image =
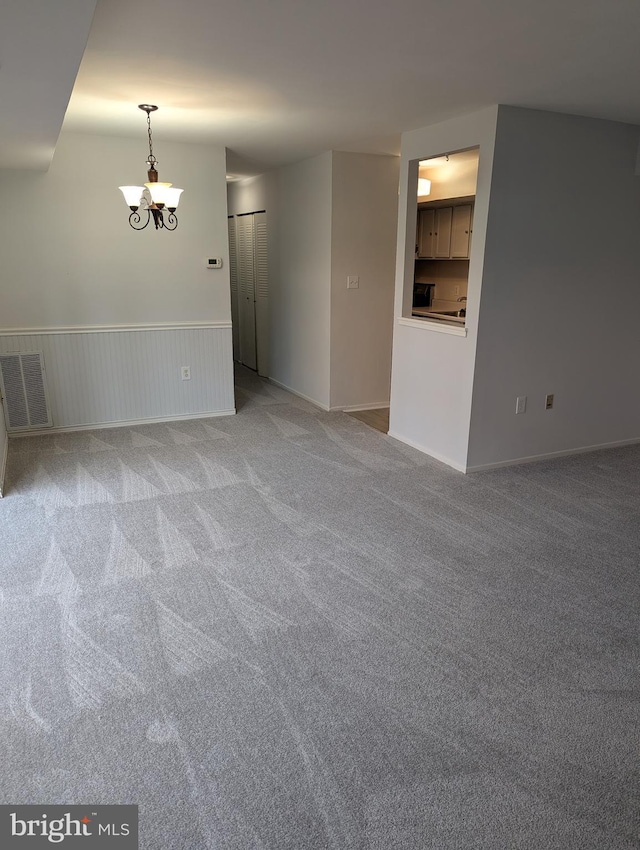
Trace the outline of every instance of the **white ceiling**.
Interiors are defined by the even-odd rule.
[[[567,112],[640,124],[640,80],[638,57],[640,2],[631,0],[394,0],[229,0],[98,0],[95,16],[65,120],[65,128],[86,132],[144,135],[146,118],[136,107],[139,102],[157,103],[161,108],[152,118],[156,141],[166,138],[222,144],[234,151],[236,170],[247,174],[330,150],[398,153],[400,133],[496,103]],[[77,23],[67,31],[67,42],[82,42],[81,20],[95,0],[3,0],[3,4],[25,9],[23,20],[11,19],[13,32],[0,40],[0,109],[4,109],[3,76],[7,44],[18,46],[33,39],[33,31],[48,39],[51,17],[35,17],[26,11],[54,5]],[[60,75],[32,51],[30,76],[58,93],[56,108],[64,101],[72,50],[62,42],[56,49]],[[12,113],[13,136],[31,130],[30,111],[26,103],[19,117]],[[4,116],[0,133],[0,165],[6,145]]]
[[[96,0],[0,0],[0,168],[48,168],[52,157],[89,32]]]

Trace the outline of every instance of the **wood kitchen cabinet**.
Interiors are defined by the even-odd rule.
[[[472,208],[471,205],[454,206],[452,212],[451,231],[450,254],[450,258],[468,258],[470,247],[471,223]]]
[[[472,226],[473,204],[468,204],[453,206],[445,206],[419,210],[418,219],[417,246],[417,259],[467,259],[469,255]]]
[[[418,222],[417,247],[417,256],[420,258],[430,258],[434,257],[435,245],[435,209],[427,209],[419,211]]]
[[[435,210],[435,258],[449,258],[450,254],[452,223],[452,207],[443,207]]]

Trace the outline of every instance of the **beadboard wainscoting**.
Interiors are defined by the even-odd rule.
[[[43,354],[48,399],[53,421],[53,430],[59,430],[235,413],[231,322],[187,324],[0,330],[0,354],[38,352]],[[181,369],[186,366],[190,369],[190,380],[181,380]]]

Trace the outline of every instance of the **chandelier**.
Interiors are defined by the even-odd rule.
[[[153,153],[150,113],[158,109],[157,105],[141,104],[137,107],[147,113],[147,124],[149,148],[149,154],[147,159],[148,173],[148,182],[141,186],[119,186],[131,211],[129,222],[132,228],[136,230],[143,230],[148,224],[152,217],[157,230],[163,228],[172,231],[176,229],[178,222],[175,212],[178,206],[182,189],[172,187],[171,183],[158,181],[157,161]],[[142,207],[142,215],[138,212]],[[146,220],[143,216],[146,211]]]

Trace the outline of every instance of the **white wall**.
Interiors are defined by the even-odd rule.
[[[228,258],[225,164],[225,149],[156,141],[160,177],[185,189],[178,212],[180,222],[175,232],[154,231],[153,225],[138,233],[128,225],[128,211],[118,185],[141,184],[146,180],[145,137],[133,139],[62,133],[49,172],[0,171],[0,243],[2,247],[3,268],[1,328],[11,328],[196,321],[230,321],[230,303],[228,263],[220,270],[206,270],[205,259],[209,256]]]
[[[400,196],[396,269],[390,423],[390,434],[459,469],[466,470],[479,307],[482,285],[484,246],[489,205],[497,111],[497,106],[429,127],[403,134],[400,174]],[[474,219],[474,230],[469,272],[466,337],[436,331],[433,324],[401,316],[410,316],[411,293],[414,269],[417,202],[415,194],[417,175],[417,160],[479,145],[479,164]]]
[[[175,326],[78,332],[23,334],[0,334],[0,353],[23,352],[43,352],[48,396],[54,428],[58,429],[226,414],[234,413],[230,327],[212,327],[206,323],[201,326]],[[181,380],[182,365],[191,367],[191,380]]]
[[[330,324],[332,153],[326,153],[277,171],[277,256],[274,275],[271,279],[270,302],[271,324],[270,375],[275,381],[326,408],[330,406]]]
[[[333,152],[331,258],[331,408],[389,405],[393,316],[394,271],[396,249],[399,157],[339,152]],[[347,290],[347,275],[359,275],[359,288]]]
[[[634,326],[640,311],[640,179],[634,175],[639,129],[630,125],[500,106],[496,143],[481,304],[469,457],[470,468],[587,447],[640,439],[640,394],[637,390],[640,338]],[[527,395],[527,413],[515,416],[516,395]],[[545,394],[555,394],[554,410],[544,410]]]
[[[237,181],[229,182],[227,186],[228,202],[228,215],[235,215],[261,211],[266,211],[274,216],[277,193],[276,172],[269,172],[258,176]]]
[[[228,411],[233,391],[232,376],[225,166],[225,149],[156,141],[160,177],[186,189],[178,212],[180,221],[176,232],[155,231],[152,225],[138,233],[128,225],[128,210],[117,186],[145,182],[145,138],[131,139],[62,133],[50,170],[43,174],[20,171],[0,171],[0,248],[3,269],[0,284],[0,330],[5,350],[23,350],[34,342],[24,331],[84,330],[95,349],[95,362],[101,342],[91,333],[117,333],[125,326],[144,329],[149,335],[173,329],[185,333],[170,362],[144,357],[145,371],[138,376],[143,385],[164,385],[162,400],[150,399],[148,405],[114,406],[102,411],[100,422],[186,415],[202,411],[199,403],[191,405],[190,396],[202,397],[214,381],[213,395],[225,399],[223,408],[208,412]],[[190,394],[179,383],[179,366],[201,363],[195,337],[187,333],[194,324],[218,336],[210,349],[223,352],[224,365],[206,360],[192,373]],[[75,418],[71,410],[82,407],[79,397],[61,411],[56,425],[95,424]],[[87,381],[98,381],[108,399],[117,376],[98,369]],[[205,261],[208,256],[223,256],[223,269],[208,271]],[[88,391],[86,387],[68,385],[59,391],[66,398]],[[61,349],[52,343],[46,370],[57,370],[56,352]],[[71,382],[70,371],[61,371],[61,381]],[[131,363],[132,372],[142,364]]]

